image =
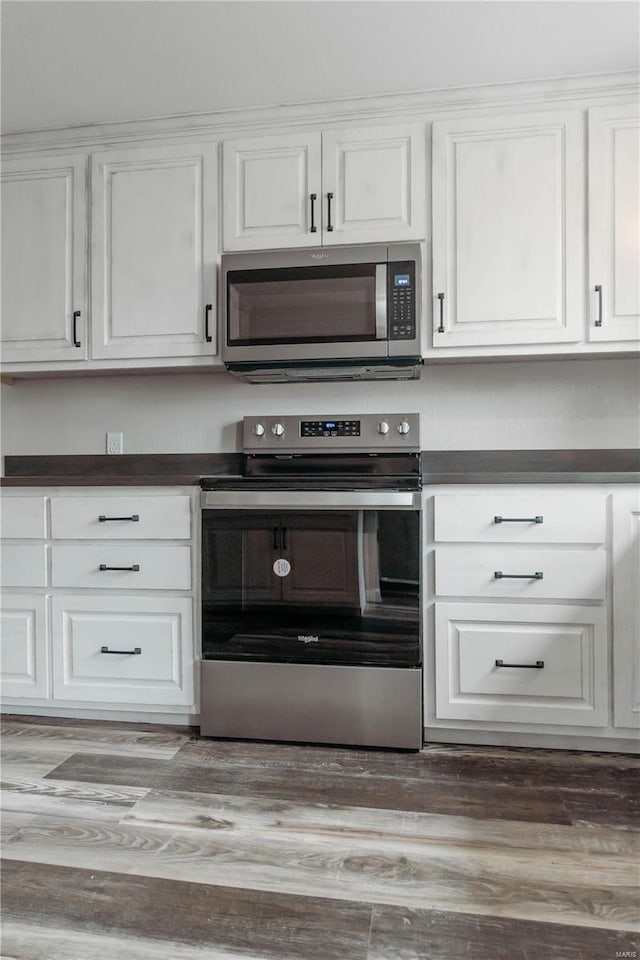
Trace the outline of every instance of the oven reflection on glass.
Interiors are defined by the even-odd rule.
[[[332,511],[288,511],[206,510],[203,516],[203,656],[207,659],[259,659],[293,662],[349,663],[416,665],[420,662],[419,623],[419,552],[419,511],[336,510]]]

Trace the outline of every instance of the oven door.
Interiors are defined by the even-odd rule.
[[[222,358],[224,362],[252,361],[256,362],[328,359],[383,358],[388,354],[387,289],[387,263],[372,261],[365,263],[306,264],[302,266],[279,266],[257,269],[228,269],[224,276],[224,314],[226,321],[226,334]]]
[[[269,509],[207,509],[203,511],[202,543],[202,659],[312,664],[343,664],[407,668],[420,666],[420,532],[419,511],[370,508],[297,510],[273,507]]]

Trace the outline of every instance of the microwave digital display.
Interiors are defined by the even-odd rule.
[[[399,274],[394,276],[394,287],[405,287],[410,286],[410,274]]]

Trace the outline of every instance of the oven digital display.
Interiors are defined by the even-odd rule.
[[[301,437],[360,437],[360,431],[361,421],[357,420],[306,420],[300,422],[300,433]]]

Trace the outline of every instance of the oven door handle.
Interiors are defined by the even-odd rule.
[[[364,490],[350,491],[311,491],[289,490],[268,491],[216,490],[203,492],[201,502],[203,509],[271,509],[353,509],[366,508],[379,509],[418,508],[420,504],[420,494],[409,491],[368,491]]]

